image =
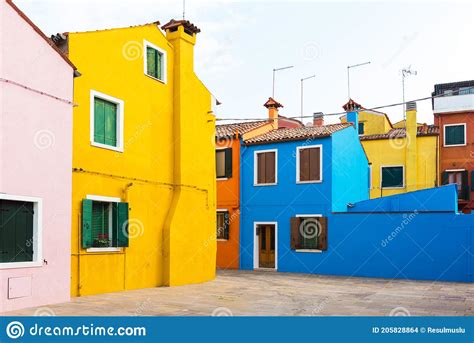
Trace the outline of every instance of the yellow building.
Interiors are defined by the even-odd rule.
[[[76,296],[167,285],[178,285],[208,281],[215,277],[216,259],[216,227],[215,150],[213,139],[215,132],[215,118],[212,110],[214,102],[210,93],[194,73],[194,47],[199,29],[189,21],[171,21],[160,29],[158,22],[138,26],[86,32],[59,34],[51,38],[81,70],[82,76],[76,79],[74,85],[74,102],[78,105],[74,111],[73,162],[73,183],[72,270],[71,293]]]
[[[417,123],[416,103],[407,104],[406,120],[393,124],[385,113],[365,109],[359,104],[351,100],[343,106],[345,112],[358,111],[358,121],[357,125],[361,142],[369,160],[370,170],[370,197],[374,198],[428,188],[437,186],[438,164],[437,159],[439,131],[437,126]],[[346,116],[342,116],[341,121],[346,122]]]

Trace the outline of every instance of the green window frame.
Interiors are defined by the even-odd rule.
[[[145,74],[160,81],[165,82],[165,70],[166,66],[165,64],[166,58],[165,52],[157,47],[150,43],[145,41],[145,52],[146,50],[145,59]]]
[[[227,211],[217,211],[217,222],[216,220],[217,226],[217,239],[224,240],[228,240],[229,238],[230,225],[229,212]]]
[[[444,125],[444,146],[448,147],[451,146],[459,146],[466,145],[466,125],[465,123],[462,123],[458,124],[454,124]]]
[[[405,186],[404,181],[404,166],[381,166],[381,188],[402,188]]]
[[[34,204],[30,202],[0,199],[0,263],[30,262],[34,262]]]
[[[118,146],[118,141],[117,137],[118,129],[118,106],[117,104],[99,97],[95,96],[94,99],[94,142],[97,143],[109,146],[116,147]]]
[[[216,152],[216,177],[219,179],[226,179],[232,177],[232,148],[227,148],[223,149],[217,149]]]
[[[359,122],[358,127],[358,134],[360,135],[364,135],[365,129],[365,124],[363,122]]]
[[[128,226],[129,210],[127,202],[113,202],[99,201],[88,199],[83,199],[82,204],[82,247],[86,249],[91,248],[124,247],[129,247]]]

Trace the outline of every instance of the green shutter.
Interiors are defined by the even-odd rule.
[[[150,47],[147,47],[147,74],[151,76],[156,78],[157,76],[157,69],[156,71],[157,66],[156,55],[157,51],[154,49]]]
[[[457,125],[455,126],[445,126],[445,144],[449,146],[450,145],[458,145],[465,144],[464,129],[464,125]]]
[[[94,102],[94,142],[104,144],[105,142],[105,101],[101,99],[95,97]]]
[[[128,233],[129,225],[129,212],[128,214],[129,208],[128,203],[122,202],[113,204],[114,222],[113,220],[114,226],[114,238],[113,243],[115,247],[129,247],[129,231]]]
[[[463,171],[462,174],[462,195],[464,200],[470,200],[470,190],[468,182],[469,177],[468,172],[469,171]]]
[[[223,238],[227,240],[229,239],[230,223],[229,212],[224,212],[224,229]]]
[[[156,53],[156,78],[162,80],[162,56],[157,50]]]
[[[474,170],[472,171],[471,172],[471,191],[474,191]]]
[[[92,235],[92,211],[93,201],[88,199],[83,199],[82,204],[82,248],[88,248],[92,247],[93,242]]]
[[[105,144],[112,146],[117,146],[117,105],[109,102],[107,102],[105,106]]]
[[[442,185],[447,185],[449,182],[449,176],[448,172],[444,171],[446,172],[442,172],[441,177],[442,180],[441,181]]]
[[[383,167],[382,170],[382,186],[383,188],[390,187],[403,187],[403,167]]]
[[[226,148],[225,151],[225,177],[228,178],[232,177],[232,148]]]

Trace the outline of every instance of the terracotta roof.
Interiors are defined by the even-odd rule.
[[[13,0],[6,0],[6,2],[26,23],[30,25],[33,29],[41,38],[45,40],[47,44],[51,46],[61,57],[64,61],[68,63],[73,69],[75,72],[77,69],[76,67],[69,59],[55,44],[55,43],[44,34],[39,27],[34,24],[29,17],[16,6],[12,1]]]
[[[263,120],[261,121],[253,121],[249,122],[235,123],[220,125],[216,125],[216,138],[235,137],[237,131],[239,135],[245,134],[250,131],[265,125],[271,121]]]
[[[354,99],[349,99],[349,101],[345,104],[342,106],[345,111],[352,111],[356,109],[365,109],[363,106],[353,100]]]
[[[162,26],[162,29],[165,30],[175,31],[179,26],[183,26],[185,31],[186,32],[190,34],[195,34],[201,32],[201,30],[196,26],[189,21],[187,20],[177,20],[171,19],[168,23]]]
[[[274,130],[258,136],[249,139],[244,142],[248,145],[257,144],[261,144],[274,142],[303,140],[313,138],[320,138],[329,136],[338,131],[346,128],[351,126],[353,124],[347,123],[340,123],[336,124],[332,124],[320,126],[303,127],[295,128],[287,128]]]
[[[391,139],[406,138],[406,128],[395,128],[384,134],[365,135],[360,137],[361,140],[372,140]],[[422,125],[417,127],[417,136],[434,136],[439,135],[439,127],[432,125]]]
[[[265,104],[263,106],[267,108],[274,107],[274,108],[278,108],[283,107],[283,105],[271,97],[269,97]]]

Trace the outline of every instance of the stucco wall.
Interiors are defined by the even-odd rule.
[[[0,83],[1,104],[0,111],[0,192],[9,194],[42,198],[43,205],[42,236],[43,259],[47,261],[38,268],[0,269],[0,312],[26,307],[69,301],[70,267],[71,183],[72,105],[12,84]],[[68,100],[72,100],[73,70],[56,52],[4,1],[0,1],[1,28],[0,33],[1,52],[0,77],[8,79],[40,91]],[[31,278],[31,295],[15,299],[8,299],[8,278],[23,277]]]

